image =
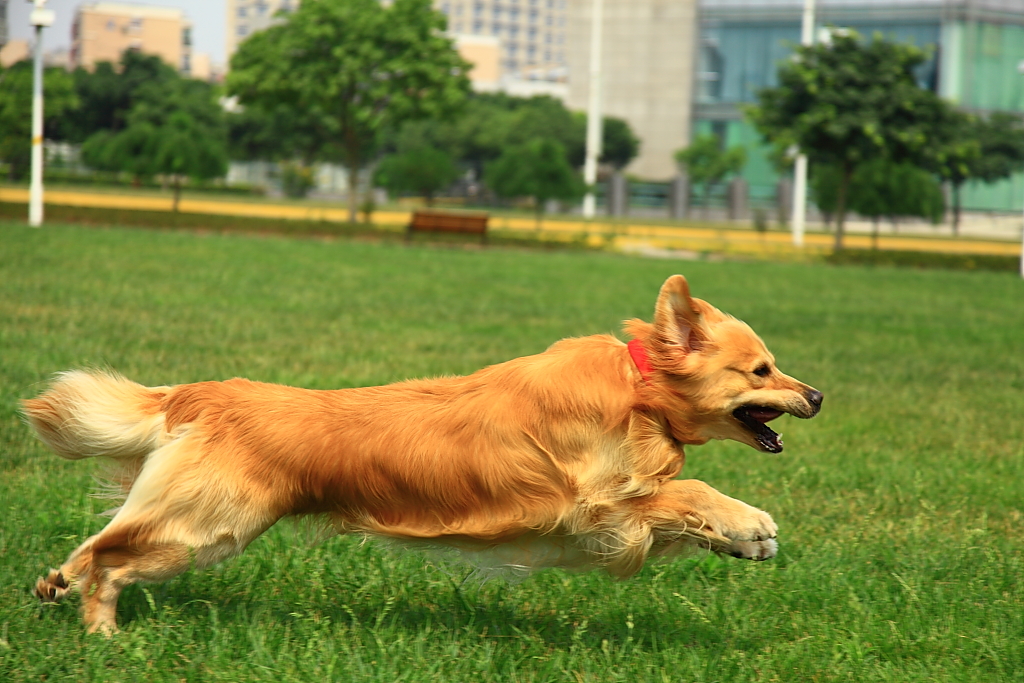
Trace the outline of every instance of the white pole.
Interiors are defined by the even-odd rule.
[[[1024,278],[1024,227],[1022,227],[1022,245],[1020,267],[1020,273],[1022,278]],[[1024,76],[1024,59],[1018,63],[1018,72]]]
[[[53,11],[44,9],[45,0],[35,0],[35,8],[30,16],[30,21],[35,27],[35,43],[34,48],[31,153],[31,179],[29,201],[29,223],[31,227],[40,227],[43,220],[43,185],[42,181],[43,165],[43,66],[42,31],[43,27],[52,25],[54,18]]]
[[[602,133],[601,92],[601,44],[603,24],[603,0],[593,0],[590,54],[589,100],[587,117],[586,150],[584,169],[584,181],[588,187],[588,191],[584,198],[582,211],[584,217],[590,219],[594,217],[596,202],[593,187],[597,178],[597,162],[601,153]]]
[[[794,169],[793,204],[793,212],[792,225],[794,246],[802,247],[804,243],[804,237],[806,214],[808,165],[806,155],[802,153],[797,156]],[[813,44],[815,5],[815,0],[804,0],[804,9],[802,21],[801,44],[808,47]]]

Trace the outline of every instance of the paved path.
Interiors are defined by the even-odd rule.
[[[792,247],[790,233],[776,231],[761,233],[746,229],[684,227],[660,224],[587,222],[580,220],[545,220],[539,233],[533,219],[497,216],[491,219],[491,229],[537,233],[544,238],[564,241],[583,240],[595,246],[604,245],[618,250],[669,256],[683,252],[724,252],[797,256],[802,252]],[[347,209],[231,200],[182,198],[179,205],[180,212],[187,213],[337,222],[347,221]],[[887,250],[920,251],[988,255],[1021,256],[1021,243],[1013,241],[882,235],[878,239],[878,248]],[[171,211],[171,198],[120,194],[56,190],[46,192],[46,202],[57,205],[161,211]],[[378,211],[373,214],[375,223],[387,228],[398,229],[410,222],[410,211]],[[817,253],[830,251],[833,237],[827,234],[809,233],[805,239],[806,247],[803,253]],[[0,188],[0,202],[27,203],[29,191],[19,188]],[[872,243],[870,235],[847,234],[845,244],[853,248],[870,248]]]

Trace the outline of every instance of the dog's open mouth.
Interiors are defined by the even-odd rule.
[[[766,423],[782,415],[783,411],[761,406],[749,405],[740,407],[733,411],[733,416],[754,434],[759,445],[767,452],[776,453],[782,452],[783,446],[782,436],[769,428]]]

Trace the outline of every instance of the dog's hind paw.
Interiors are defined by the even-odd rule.
[[[736,541],[732,543],[729,553],[733,556],[738,558],[759,561],[770,559],[776,555],[778,547],[777,541],[773,538],[760,541]]]
[[[51,569],[45,578],[41,577],[36,582],[34,589],[35,594],[42,602],[57,602],[64,598],[70,589],[70,585],[60,571],[55,569]]]

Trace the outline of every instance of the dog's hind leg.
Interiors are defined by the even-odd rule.
[[[89,631],[109,633],[116,630],[116,605],[122,589],[134,583],[166,581],[193,567],[202,568],[237,554],[278,519],[269,506],[260,504],[258,492],[216,470],[220,461],[200,438],[186,435],[150,454],[125,502],[108,526],[80,546],[62,567],[37,583],[36,592],[43,599],[60,599],[72,585],[82,590],[82,614]]]

